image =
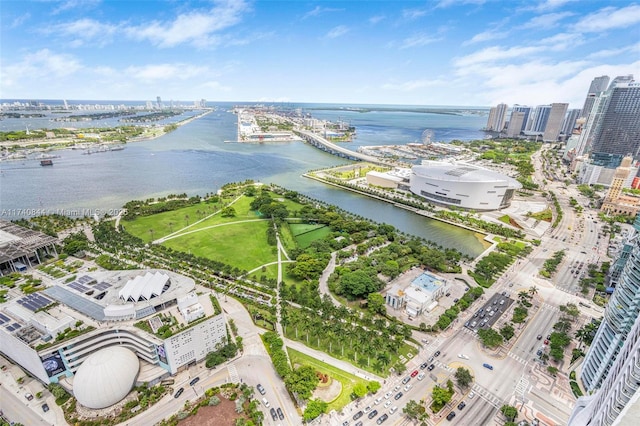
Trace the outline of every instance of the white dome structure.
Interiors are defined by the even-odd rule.
[[[85,360],[77,371],[73,383],[73,393],[79,403],[88,408],[99,409],[111,406],[123,399],[130,391],[135,383],[139,370],[139,361],[136,355],[130,350],[121,346],[113,346],[101,350],[91,355]]]

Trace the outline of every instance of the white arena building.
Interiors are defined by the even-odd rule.
[[[491,170],[465,163],[453,163],[433,161],[423,161],[422,165],[414,166],[410,177],[410,188],[411,192],[424,198],[433,203],[448,206],[452,206],[465,209],[484,211],[498,210],[509,206],[516,190],[523,186],[515,179]]]

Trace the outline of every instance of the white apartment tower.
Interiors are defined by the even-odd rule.
[[[543,136],[543,141],[549,142],[553,142],[557,141],[561,131],[564,120],[568,107],[568,103],[552,103],[551,106],[546,124],[544,127]]]

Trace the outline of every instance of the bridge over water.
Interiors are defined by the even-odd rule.
[[[295,130],[293,131],[311,145],[324,151],[350,160],[361,161],[365,161],[377,164],[381,164],[389,166],[394,165],[389,162],[381,159],[377,157],[353,151],[331,142],[319,135],[312,132],[301,130]]]

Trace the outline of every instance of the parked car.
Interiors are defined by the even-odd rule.
[[[378,411],[376,410],[371,411],[368,415],[368,418],[371,419],[373,419],[378,413]]]
[[[434,355],[436,357],[438,357],[441,353],[439,350],[435,352]]]
[[[49,410],[49,408],[48,403],[47,405],[46,403],[42,405],[42,408],[43,412],[48,412]]]
[[[403,395],[403,393],[402,392],[398,392],[394,397],[395,400],[399,400]]]
[[[430,371],[434,369],[435,367],[435,365],[434,364],[430,364],[428,368],[428,371]]]
[[[364,413],[366,413],[370,412],[372,408],[371,406],[367,406],[366,408],[365,406]]]
[[[410,376],[413,377],[417,376],[419,372],[417,371],[419,370],[414,370],[411,374]]]
[[[426,373],[422,372],[417,376],[417,380],[421,381],[422,380],[424,379],[425,375],[425,374]]]
[[[272,416],[273,421],[277,421],[278,419],[276,411],[273,407],[270,410],[271,418]]]
[[[261,395],[265,395],[266,394],[266,390],[264,388],[261,384],[257,384],[256,389],[257,387],[257,389]]]
[[[410,378],[412,377],[408,376],[406,377],[402,380],[402,384],[406,384],[412,379]]]
[[[428,364],[429,363],[425,362],[420,365],[420,369],[424,369],[428,367]]]
[[[473,399],[475,395],[475,391],[474,393],[473,391],[469,393],[468,396],[469,399]]]
[[[466,406],[466,403],[463,401],[461,401],[458,405],[458,409],[461,410]]]
[[[190,381],[190,385],[193,386],[201,379],[198,377],[196,377]]]
[[[378,418],[376,422],[379,425],[383,423],[388,419],[388,415],[386,414],[384,414]]]
[[[388,391],[384,396],[385,399],[389,399],[390,395],[391,397],[393,393],[390,391]]]
[[[449,413],[446,418],[448,421],[452,420],[456,415],[456,413],[452,411],[452,412]]]
[[[397,406],[393,406],[390,410],[390,412],[389,412],[391,415],[395,413],[398,409],[398,407]]]
[[[353,420],[357,420],[358,419],[364,415],[363,411],[358,411],[355,415],[354,413]]]
[[[182,387],[178,389],[174,395],[174,398],[178,398],[184,391],[184,387],[183,389]]]
[[[383,399],[382,395],[381,397],[378,397],[374,402],[375,405],[378,405]]]
[[[265,407],[269,408],[270,406],[270,405],[267,399],[263,397],[262,400],[262,401],[265,406]]]
[[[405,384],[404,391],[407,392],[412,388],[412,384],[407,384],[406,386]]]
[[[30,401],[33,399],[33,395],[30,393],[26,393],[25,396],[26,399]]]
[[[385,409],[389,407],[392,403],[392,401],[388,400],[390,401],[386,401],[384,405],[384,407]]]
[[[284,416],[283,412],[279,406],[277,409],[277,414],[280,420],[284,420]]]

